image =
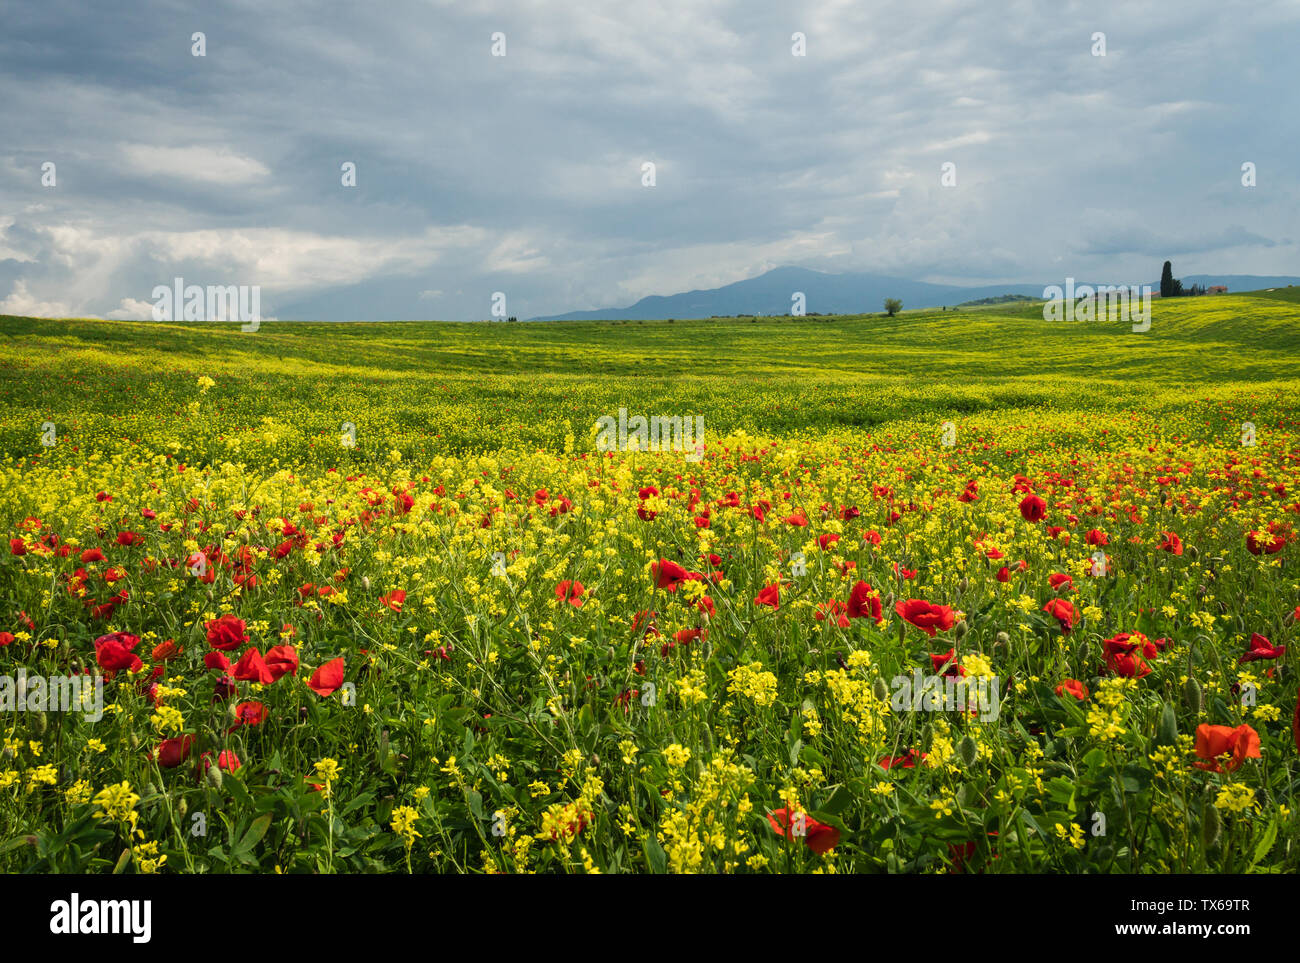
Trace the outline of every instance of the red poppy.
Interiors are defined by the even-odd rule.
[[[1129,678],[1143,678],[1152,671],[1145,659],[1155,657],[1159,650],[1157,646],[1140,633],[1121,633],[1103,642],[1103,650],[1106,667],[1114,674]]]
[[[1159,543],[1158,548],[1178,556],[1182,555],[1184,550],[1182,541],[1176,533],[1164,531],[1162,541]]]
[[[1196,767],[1215,772],[1234,772],[1249,758],[1261,758],[1259,735],[1250,725],[1242,724],[1235,728],[1219,725],[1200,724],[1197,729],[1195,747],[1196,755],[1207,762],[1197,762]],[[1219,758],[1228,755],[1232,756],[1220,766]]]
[[[1278,531],[1276,523],[1271,523],[1267,532],[1251,531],[1246,535],[1246,546],[1248,551],[1254,555],[1278,553],[1285,545],[1287,540],[1286,534]]]
[[[308,681],[308,687],[322,697],[327,697],[340,688],[343,684],[345,663],[343,658],[338,657],[318,667]]]
[[[785,837],[789,835],[795,838],[802,838],[806,845],[815,853],[822,855],[840,842],[840,831],[834,827],[823,824],[804,813],[795,813],[792,819],[786,807],[774,811],[767,817],[772,828],[779,836]]]
[[[967,670],[956,662],[956,651],[954,646],[946,653],[929,655],[935,673],[950,677],[966,676]]]
[[[1250,639],[1248,651],[1239,660],[1239,664],[1264,659],[1278,659],[1286,650],[1286,646],[1273,646],[1269,639],[1255,632]]]
[[[909,749],[904,755],[893,757],[886,756],[879,761],[879,765],[886,770],[897,768],[911,769],[915,768],[918,762],[923,761],[927,758],[927,754],[918,752],[914,749]]]
[[[139,636],[119,632],[99,637],[94,642],[97,663],[107,672],[127,671],[133,673],[139,671],[143,666],[142,661],[133,651],[140,641]]]
[[[268,713],[266,707],[262,703],[254,701],[247,701],[237,704],[236,709],[236,722],[232,728],[238,728],[243,725],[254,726],[259,725],[266,720]]]
[[[580,608],[583,604],[582,597],[585,592],[585,588],[581,582],[576,580],[565,580],[558,583],[555,589],[556,597],[562,601],[566,601],[575,608]]]
[[[1019,509],[1022,516],[1027,522],[1036,523],[1042,521],[1046,514],[1047,506],[1046,502],[1038,496],[1029,494],[1019,503]]]
[[[913,599],[897,602],[895,607],[898,615],[908,622],[924,631],[932,638],[936,635],[936,629],[946,631],[952,629],[955,623],[955,613],[950,607],[934,604],[923,600]]]
[[[206,623],[207,639],[212,647],[219,650],[228,651],[236,649],[249,641],[246,631],[245,622],[231,614],[227,614]]]
[[[682,566],[672,561],[660,558],[660,561],[651,565],[651,575],[656,578],[656,587],[670,591],[675,591],[679,583],[687,578],[688,573]]]
[[[770,606],[775,610],[779,608],[779,583],[765,585],[754,599],[754,604],[760,606]]]
[[[847,606],[839,600],[830,600],[832,601],[818,605],[814,618],[819,621],[823,621],[829,616],[833,618],[838,626],[842,628],[847,628],[851,625],[846,614]]]
[[[1062,573],[1053,573],[1048,577],[1049,584],[1052,589],[1058,592],[1063,590],[1068,591],[1073,591],[1072,576]]]
[[[277,645],[268,650],[264,660],[273,682],[287,674],[296,674],[299,666],[299,658],[293,646],[287,645]]]
[[[395,612],[400,613],[407,594],[405,590],[398,589],[381,595],[379,599],[380,604],[390,609]]]
[[[258,648],[254,646],[245,651],[234,667],[231,674],[237,681],[249,681],[268,685],[274,682],[274,678],[268,668]]]
[[[151,653],[151,657],[154,662],[165,662],[170,659],[178,656],[183,653],[184,649],[176,644],[173,639],[169,639],[153,648]]]
[[[191,735],[166,739],[159,743],[153,755],[161,768],[173,768],[181,764],[188,757],[195,740],[195,736]]]
[[[217,756],[217,765],[219,769],[230,772],[240,769],[243,765],[234,750],[221,750]],[[210,752],[204,752],[200,758],[204,772],[212,766]]]
[[[1044,605],[1043,610],[1057,620],[1062,633],[1069,635],[1077,619],[1077,615],[1073,605],[1069,600],[1057,598],[1051,600]]]
[[[1066,694],[1073,696],[1076,700],[1083,701],[1088,698],[1089,692],[1086,686],[1078,680],[1074,679],[1065,679],[1062,684],[1056,687],[1055,692],[1058,696],[1062,696]]]
[[[863,618],[870,618],[878,624],[883,624],[881,600],[871,585],[862,580],[855,583],[850,592],[847,608],[847,614],[850,619]]]

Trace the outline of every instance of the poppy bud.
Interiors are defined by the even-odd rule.
[[[959,743],[957,749],[957,753],[964,765],[968,767],[973,766],[978,757],[978,748],[976,742],[970,735],[966,735]]]
[[[228,704],[226,715],[228,723],[234,725],[240,721],[236,705],[233,701]]]
[[[1201,713],[1203,704],[1201,687],[1195,678],[1189,677],[1183,688],[1183,692],[1185,703],[1195,716]]]
[[[964,637],[968,630],[968,626],[965,620],[963,619],[958,621],[954,627],[954,636],[959,640]]]
[[[187,813],[188,809],[187,801],[183,796],[178,800],[177,807],[178,815],[183,818]]]
[[[969,581],[967,577],[963,577],[958,584],[958,588],[963,593],[968,590],[969,586]]]
[[[878,676],[873,683],[872,691],[875,698],[882,702],[887,700],[889,693],[888,687],[883,677]]]
[[[1157,745],[1176,745],[1178,732],[1175,712],[1172,705],[1165,703],[1162,711],[1157,733]]]
[[[1204,849],[1209,850],[1216,846],[1219,840],[1222,826],[1220,817],[1216,807],[1209,803],[1203,807],[1202,820],[1202,840]]]
[[[136,733],[132,732],[129,738],[129,742],[130,748],[134,750],[139,748],[140,744],[140,741]]]
[[[1010,638],[1008,633],[1004,631],[999,631],[996,636],[996,643],[1000,646],[1008,646],[1010,642]]]
[[[37,736],[44,736],[48,728],[48,720],[45,712],[36,712],[32,714],[32,728]]]
[[[208,768],[205,773],[205,778],[210,787],[214,789],[221,789],[223,780],[221,769],[217,766],[213,765]]]
[[[369,591],[371,587],[371,583],[368,576],[363,576],[362,580],[362,584],[365,590]]]

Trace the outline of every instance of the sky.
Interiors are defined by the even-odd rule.
[[[610,0],[339,3],[0,1],[0,314],[150,318],[157,285],[259,286],[263,318],[486,320],[496,304],[518,318],[631,304],[643,296],[727,285],[779,266],[875,273],[950,284],[1063,283],[1065,277],[1148,283],[1171,258],[1177,274],[1300,274],[1300,223],[1300,2],[1034,2]],[[1254,186],[1243,185],[1243,164],[1254,164]]]

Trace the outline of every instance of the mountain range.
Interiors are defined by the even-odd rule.
[[[1064,285],[1064,277],[1041,284],[1004,284],[967,287],[932,283],[866,273],[831,274],[797,267],[780,267],[756,277],[716,288],[662,296],[646,296],[629,307],[572,312],[529,319],[534,321],[691,319],[739,315],[789,315],[795,291],[804,293],[807,314],[862,314],[882,311],[884,298],[900,298],[905,309],[949,306],[990,297],[1018,294],[1041,299],[1046,284]],[[1300,284],[1300,277],[1237,275],[1192,275],[1179,278],[1184,284],[1225,285],[1230,292]],[[1159,281],[1125,282],[1151,285],[1153,291],[1159,292]],[[1076,287],[1081,284],[1118,283],[1076,280]]]

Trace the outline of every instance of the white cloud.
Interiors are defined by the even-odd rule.
[[[61,318],[74,314],[66,303],[54,301],[43,301],[29,293],[26,281],[20,278],[16,281],[10,294],[0,304],[0,314],[34,317]]]
[[[243,185],[263,180],[269,176],[270,170],[256,159],[238,154],[227,147],[211,148],[199,146],[185,147],[164,147],[141,144],[122,144],[119,150],[127,167],[136,174],[221,185]]]

